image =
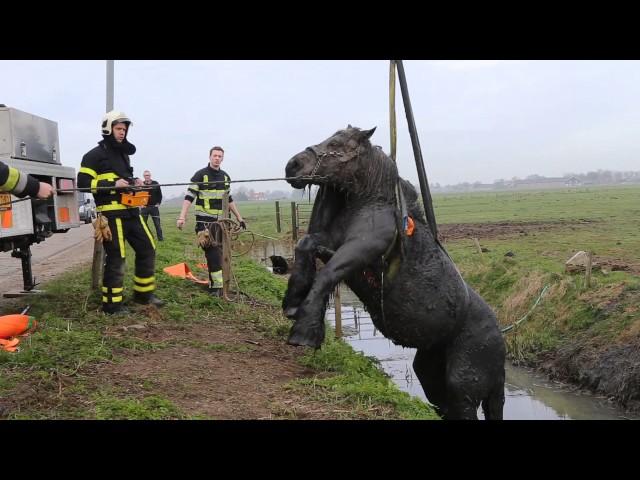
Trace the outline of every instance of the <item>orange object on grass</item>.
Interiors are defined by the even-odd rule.
[[[186,263],[181,263],[174,265],[170,266],[163,269],[164,272],[170,275],[190,280],[196,283],[205,284],[209,284],[209,280],[201,280],[194,276],[189,268]]]
[[[31,332],[36,328],[37,323],[34,317],[21,314],[4,315],[0,317],[0,339],[6,339]]]
[[[16,338],[14,338],[10,340],[4,339],[0,339],[0,349],[3,350],[10,352],[14,352],[17,351],[17,345],[19,344],[20,340]]]

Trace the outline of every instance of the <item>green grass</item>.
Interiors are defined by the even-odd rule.
[[[327,339],[320,350],[307,353],[303,359],[303,364],[316,370],[330,372],[334,374],[326,378],[303,379],[295,383],[307,387],[307,393],[318,399],[330,399],[331,403],[344,404],[355,407],[356,411],[377,411],[380,406],[386,406],[393,410],[400,419],[439,419],[432,408],[421,400],[400,391],[390,378],[383,372],[374,358],[365,356],[360,352],[354,352],[352,348],[342,340],[335,340],[330,329],[327,335]]]

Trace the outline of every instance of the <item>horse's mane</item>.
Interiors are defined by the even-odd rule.
[[[360,147],[365,150],[360,152],[358,159],[357,172],[357,180],[353,185],[353,193],[363,196],[380,198],[385,200],[392,201],[395,199],[395,188],[398,177],[397,166],[390,157],[386,155],[382,149],[376,146],[373,146],[368,142]]]

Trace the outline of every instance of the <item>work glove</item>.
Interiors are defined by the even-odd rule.
[[[197,242],[200,247],[204,249],[208,248],[209,247],[213,245],[212,239],[210,233],[208,229],[204,229],[206,230],[199,231],[197,234]]]
[[[112,234],[108,222],[107,218],[102,215],[98,215],[92,223],[95,230],[94,235],[95,240],[100,243],[104,241],[112,241]]]
[[[245,222],[244,220],[239,222],[240,227],[244,230],[246,230],[247,227]]]

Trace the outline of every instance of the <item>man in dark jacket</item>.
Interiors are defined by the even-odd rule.
[[[148,205],[140,210],[146,224],[148,225],[148,216],[151,215],[155,228],[157,234],[157,238],[159,241],[163,241],[163,235],[160,221],[159,208],[162,201],[162,192],[158,182],[151,179],[151,171],[145,170],[143,174],[144,178],[143,184],[146,186],[150,186],[150,197]]]
[[[126,239],[135,251],[134,302],[161,306],[165,303],[154,295],[155,285],[155,242],[148,228],[140,216],[139,206],[129,204],[125,194],[131,193],[132,187],[142,186],[142,180],[134,178],[129,156],[135,153],[136,147],[127,140],[127,132],[133,122],[122,112],[110,111],[103,117],[102,126],[103,141],[83,156],[77,182],[79,188],[89,188],[94,197],[98,214],[108,220],[108,226],[111,232],[111,239],[104,238],[104,247],[106,256],[102,289],[102,309],[106,314],[128,313],[127,309],[122,306],[125,265]],[[100,225],[100,217],[96,225]]]

